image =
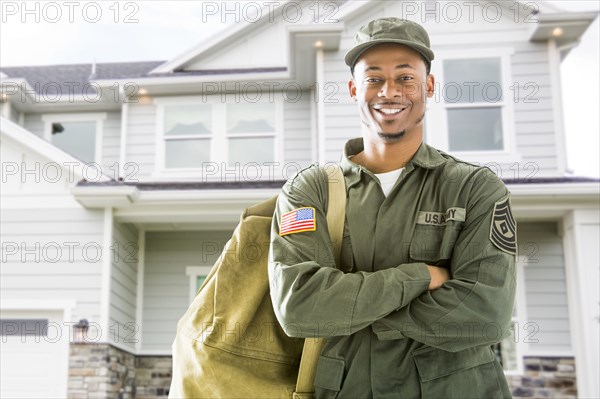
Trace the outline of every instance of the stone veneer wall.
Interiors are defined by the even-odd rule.
[[[106,343],[96,344],[92,343],[78,344],[72,343],[70,347],[68,393],[68,398],[75,399],[151,399],[166,398],[168,394],[171,380],[172,366],[171,356],[136,356]]]
[[[170,356],[136,356],[107,344],[71,344],[70,351],[68,397],[74,399],[100,398],[117,399],[156,399],[168,397],[172,373],[172,360]],[[525,357],[525,375],[506,376],[514,399],[523,398],[556,398],[573,399],[577,398],[575,358],[535,357]]]
[[[68,398],[77,399],[93,399],[97,398],[118,399],[135,399],[136,356],[105,343],[96,344],[92,343],[77,344],[73,343],[70,347],[68,393]]]
[[[514,399],[521,398],[556,398],[573,399],[577,398],[576,371],[574,358],[543,357],[524,357],[524,367],[525,371],[524,375],[514,376],[506,376]]]
[[[139,356],[136,361],[136,377],[135,381],[136,385],[136,399],[146,399],[167,398],[171,381],[172,373],[172,360],[171,356]]]

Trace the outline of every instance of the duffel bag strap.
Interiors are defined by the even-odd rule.
[[[339,267],[345,218],[346,196],[345,182],[341,167],[336,166],[331,176],[326,172],[328,176],[328,198],[327,221],[330,238],[333,244],[335,263]],[[304,345],[298,375],[296,390],[293,397],[295,399],[312,399],[314,396],[314,382],[318,360],[320,354],[324,344],[324,338],[306,338]]]

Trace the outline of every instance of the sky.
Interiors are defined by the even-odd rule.
[[[185,52],[212,35],[216,35],[247,16],[251,18],[256,4],[264,4],[267,0],[234,2],[230,1],[105,1],[12,1],[0,0],[0,66],[46,65],[63,64],[169,60]],[[584,35],[579,46],[572,50],[561,66],[562,89],[568,168],[574,175],[600,177],[600,108],[599,23],[597,18]],[[557,6],[570,11],[598,11],[600,2],[593,0],[578,1],[554,1]],[[225,6],[232,12],[225,14]]]

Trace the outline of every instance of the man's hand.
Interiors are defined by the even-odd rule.
[[[450,279],[450,275],[449,271],[445,268],[427,265],[431,277],[431,281],[428,290],[434,290],[440,287],[442,284]]]

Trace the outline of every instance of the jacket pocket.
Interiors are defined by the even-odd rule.
[[[470,348],[457,352],[448,352],[435,348],[428,347],[413,352],[413,359],[419,375],[422,398],[506,398],[506,392],[503,388],[504,376],[500,368],[495,365],[496,359],[490,347],[480,347]]]
[[[326,398],[331,399],[336,398],[341,388],[345,369],[345,362],[343,359],[339,359],[322,356],[320,355],[316,371],[315,380],[315,396],[319,398]]]
[[[410,256],[413,261],[424,262],[433,265],[446,265],[450,259],[457,239],[464,222],[453,221],[449,221],[444,225],[438,225],[416,224],[411,240],[409,251]]]

